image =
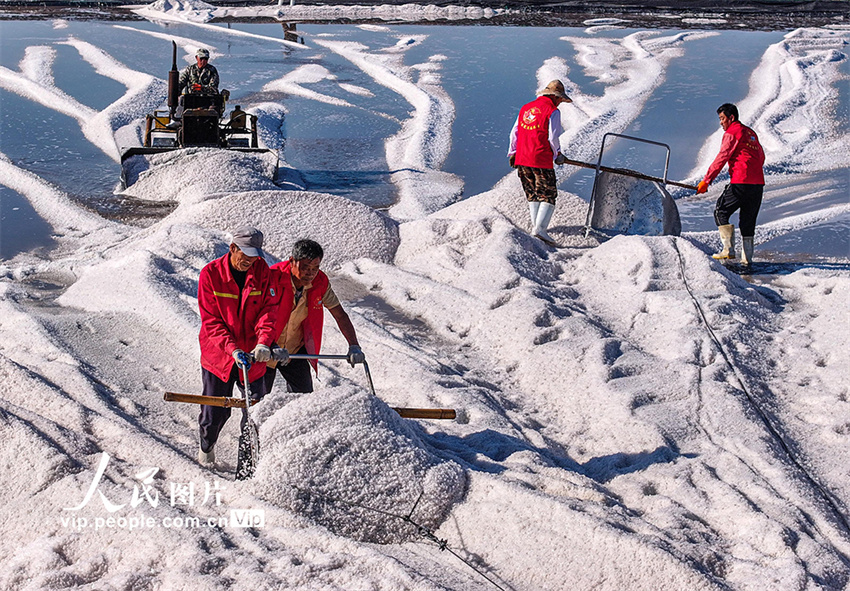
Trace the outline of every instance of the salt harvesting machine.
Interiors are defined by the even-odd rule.
[[[226,104],[230,94],[226,89],[217,94],[187,94],[182,96],[183,110],[181,124],[175,125],[175,115],[180,104],[179,83],[180,72],[177,68],[177,45],[172,40],[172,65],[168,75],[167,110],[156,110],[146,115],[143,146],[126,148],[121,154],[122,183],[125,187],[133,183],[136,175],[127,172],[136,169],[128,161],[136,156],[144,156],[195,147],[209,147],[249,153],[268,153],[273,151],[258,146],[257,117],[244,111],[238,106],[233,109],[225,122]]]

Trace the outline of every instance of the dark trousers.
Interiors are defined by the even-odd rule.
[[[308,393],[313,391],[312,377],[311,374],[312,369],[308,360],[300,359],[296,360],[292,360],[286,365],[279,364],[274,368],[268,368],[265,375],[265,389],[266,393],[271,392],[277,371],[281,373],[286,382],[289,392],[300,393]],[[296,354],[307,354],[306,349],[302,347]]]
[[[221,431],[231,414],[231,408],[202,405],[199,416],[200,447],[206,454],[211,450],[217,441]],[[202,367],[203,395],[208,396],[231,396],[235,383],[240,391],[244,396],[244,389],[241,379],[241,372],[234,362],[229,378],[226,382]],[[257,400],[262,399],[266,392],[264,378],[262,377],[250,383],[250,398]]]
[[[517,173],[528,201],[533,202],[545,202],[554,205],[557,197],[557,182],[554,169],[547,169],[522,166],[517,166]]]
[[[742,184],[727,184],[717,201],[714,213],[715,222],[719,226],[728,224],[730,216],[740,208],[739,221],[739,227],[742,237],[753,237],[755,232],[756,220],[762,201],[764,185]]]

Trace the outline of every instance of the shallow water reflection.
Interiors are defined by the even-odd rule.
[[[382,209],[394,203],[398,189],[391,181],[385,144],[415,112],[412,103],[379,77],[374,77],[344,57],[317,44],[321,40],[361,43],[372,56],[391,58],[400,54],[397,76],[414,80],[433,71],[455,108],[449,152],[441,169],[463,178],[465,198],[488,190],[512,171],[507,164],[508,133],[520,106],[533,98],[541,65],[554,58],[568,65],[571,87],[590,97],[604,97],[611,82],[578,65],[578,46],[634,35],[636,29],[591,30],[579,27],[523,27],[400,25],[361,27],[353,25],[297,25],[309,49],[291,49],[278,42],[285,34],[280,24],[230,23],[218,30],[177,23],[45,20],[41,21],[0,21],[0,65],[17,72],[28,47],[43,45],[56,50],[55,86],[90,109],[100,110],[120,99],[126,89],[116,81],[97,73],[66,40],[71,37],[86,41],[133,69],[164,79],[170,62],[169,42],[163,35],[213,47],[215,64],[235,104],[249,105],[265,101],[284,106],[286,113],[281,130],[284,159],[300,172],[308,190],[337,194]],[[766,49],[787,33],[726,30],[676,45],[659,86],[652,91],[637,115],[619,132],[670,144],[669,179],[680,180],[691,171],[704,139],[717,129],[716,106],[725,101],[741,101],[750,91],[749,74],[758,66]],[[106,216],[143,223],[144,216],[160,216],[168,209],[112,198],[121,167],[86,139],[74,119],[7,90],[0,90],[0,150],[16,165],[35,174]],[[0,259],[19,253],[12,244],[50,245],[49,227],[4,188]],[[302,67],[319,65],[327,71],[325,79],[301,84],[304,89],[349,103],[331,105],[298,93],[263,90],[264,85]],[[615,141],[603,162],[661,176],[664,157],[631,145]],[[682,205],[684,231],[712,229],[711,203],[696,201]],[[572,168],[560,187],[588,200],[593,186],[593,171]],[[795,213],[785,208],[767,208],[759,223]],[[837,112],[847,112],[850,97],[845,85],[835,100]],[[29,243],[15,238],[11,225],[28,227]],[[840,186],[847,170],[823,174]],[[668,29],[651,32],[658,37],[673,37],[683,31]],[[809,201],[803,210],[813,211],[830,203]],[[839,132],[847,132],[847,117],[837,117]],[[233,37],[232,30],[267,37]],[[793,200],[801,195],[787,189],[781,198]],[[790,237],[776,247],[793,248]],[[593,159],[599,148],[585,146]],[[673,190],[674,197],[688,196],[687,192]],[[848,74],[848,59],[839,66]],[[590,113],[603,119],[610,114]]]

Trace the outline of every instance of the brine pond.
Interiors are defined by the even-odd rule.
[[[3,158],[105,216],[144,223],[168,212],[170,204],[116,196],[121,169],[115,153],[137,140],[144,114],[139,102],[164,101],[164,82],[171,64],[171,40],[178,44],[178,67],[189,64],[194,46],[209,47],[223,87],[231,91],[229,105],[269,112],[277,104],[281,117],[260,117],[261,135],[306,190],[337,194],[384,210],[396,202],[400,189],[392,176],[402,170],[449,180],[460,200],[489,190],[512,172],[507,163],[508,134],[520,107],[550,78],[561,78],[574,102],[561,108],[566,131],[560,143],[567,158],[596,163],[605,133],[625,134],[669,145],[668,179],[697,184],[720,145],[716,108],[725,101],[739,104],[743,123],[756,127],[768,154],[766,198],[759,224],[790,218],[800,219],[799,231],[766,236],[766,248],[791,256],[850,257],[850,181],[846,153],[850,114],[848,27],[768,31],[681,28],[635,29],[624,21],[589,20],[583,27],[546,27],[416,24],[318,24],[194,23],[169,20],[0,20],[0,150]],[[0,178],[0,259],[51,246],[51,230],[22,193]],[[668,151],[657,146],[622,140],[609,143],[602,163],[662,176]],[[697,197],[691,191],[669,187],[680,205],[684,232],[713,231],[713,198]],[[560,188],[589,200],[594,171],[564,166],[559,172]],[[132,94],[133,85],[149,76],[164,81],[154,92]]]

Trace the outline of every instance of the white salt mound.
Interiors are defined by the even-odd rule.
[[[254,190],[275,189],[274,180],[277,156],[271,153],[242,153],[211,148],[190,148],[158,154],[132,156],[124,162],[124,172],[128,187],[121,194],[157,201],[175,201],[186,204],[203,201],[211,194],[240,191],[250,188]]]
[[[207,10],[210,11],[215,10],[214,6],[201,0],[157,0],[147,6],[148,9],[169,13],[176,13]]]
[[[253,481],[254,493],[267,501],[305,516],[334,532],[361,541],[386,544],[403,542],[416,538],[416,528],[391,515],[407,516],[416,505],[411,520],[435,530],[465,493],[467,478],[461,467],[432,453],[409,423],[378,398],[353,386],[323,388],[295,399],[273,414],[260,428],[261,459]]]
[[[183,221],[220,229],[226,232],[235,227],[246,224],[256,226],[264,232],[264,250],[282,260],[289,257],[293,245],[298,239],[309,238],[320,243],[326,249],[321,268],[329,270],[345,262],[365,257],[382,262],[391,262],[399,243],[398,226],[393,220],[365,205],[338,196],[310,192],[274,190],[226,194],[176,211],[169,219],[169,223]]]

